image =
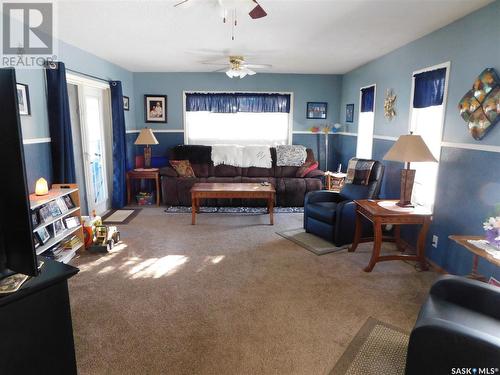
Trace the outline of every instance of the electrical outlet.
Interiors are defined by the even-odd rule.
[[[432,240],[432,246],[435,248],[439,247],[438,246],[438,241],[439,239],[437,235],[433,235]]]

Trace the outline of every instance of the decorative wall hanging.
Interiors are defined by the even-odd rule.
[[[167,95],[144,95],[144,99],[145,123],[167,123]]]
[[[354,114],[354,104],[346,104],[346,122],[352,123],[353,122]]]
[[[308,119],[326,119],[327,117],[327,103],[325,102],[307,102],[307,106],[306,117]]]
[[[394,110],[395,102],[397,97],[394,93],[392,89],[387,89],[384,101],[384,115],[390,122],[396,114],[395,108]]]
[[[22,115],[27,115],[25,116],[31,115],[31,109],[30,102],[28,85],[25,84],[17,83],[17,91],[19,110],[19,114]]]
[[[487,68],[478,76],[473,85],[473,88],[463,96],[458,105],[462,118],[468,123],[469,130],[474,139],[481,140],[494,126],[500,119],[500,80],[497,74],[493,68]]]
[[[129,111],[130,107],[129,106],[129,97],[125,96],[123,96],[123,107],[125,111]]]

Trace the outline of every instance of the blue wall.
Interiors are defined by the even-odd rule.
[[[475,141],[469,134],[466,123],[462,120],[457,109],[458,101],[470,89],[475,78],[485,67],[493,67],[500,73],[499,21],[500,17],[500,0],[489,5],[435,32],[421,38],[343,76],[341,110],[345,112],[345,104],[355,103],[355,122],[348,126],[347,132],[356,133],[359,107],[359,88],[375,83],[378,87],[375,108],[375,121],[374,158],[381,160],[392,144],[391,140],[377,139],[377,136],[397,137],[408,132],[408,127],[412,73],[417,70],[445,62],[451,62],[447,105],[443,136],[443,140],[449,146],[442,149],[434,219],[426,249],[429,258],[452,273],[465,274],[470,271],[472,256],[447,238],[452,234],[482,235],[482,221],[493,211],[493,205],[500,202],[500,173],[497,167],[500,160],[500,153],[470,150],[466,148],[485,145],[500,146],[500,126],[495,127],[482,141]],[[382,196],[389,198],[399,197],[399,170],[402,164],[386,162],[386,172]],[[343,163],[355,154],[356,136],[337,135],[338,157]],[[397,96],[396,108],[397,116],[390,122],[383,117],[383,100],[386,89],[393,89]],[[435,249],[429,245],[433,234],[439,235],[439,247]],[[486,274],[495,274],[492,266],[481,264],[482,271]]]

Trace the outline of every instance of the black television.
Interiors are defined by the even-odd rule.
[[[19,114],[15,70],[11,68],[2,68],[0,72],[0,177],[0,279],[14,273],[20,273],[32,276],[37,276],[38,272],[36,253],[34,245],[32,224],[30,212],[29,193],[26,175],[23,142],[20,118]]]

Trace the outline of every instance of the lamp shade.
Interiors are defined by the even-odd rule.
[[[155,145],[159,144],[159,143],[154,134],[150,128],[145,128],[140,131],[140,132],[135,142],[135,145]]]
[[[437,162],[437,161],[420,135],[415,135],[412,134],[408,135],[401,135],[396,142],[382,159],[401,162]]]

